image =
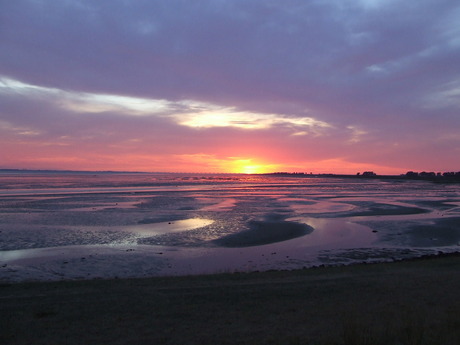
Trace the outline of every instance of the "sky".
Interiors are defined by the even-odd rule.
[[[349,174],[366,171],[382,174],[398,174],[410,171],[459,171],[460,165],[460,2],[456,0],[142,0],[0,0],[0,168],[182,172],[223,172],[256,173],[280,171]]]

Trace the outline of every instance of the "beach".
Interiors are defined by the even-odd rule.
[[[340,178],[290,178],[232,175],[140,174],[50,173],[0,176],[0,272],[1,342],[8,344],[299,344],[333,345],[362,344],[457,344],[460,339],[459,302],[460,187],[456,184],[437,184],[426,181],[416,181]]]
[[[460,345],[460,0],[397,1],[367,0],[302,1],[224,0],[176,1],[0,0],[0,345],[152,344],[343,345]]]
[[[367,264],[299,270],[225,274],[201,276],[21,283],[0,284],[1,327],[0,338],[4,344],[225,344],[432,344],[455,345],[460,341],[460,303],[458,297],[460,286],[460,256],[453,254],[392,263]]]

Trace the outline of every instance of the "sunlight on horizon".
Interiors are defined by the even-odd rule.
[[[233,173],[250,174],[257,174],[268,173],[272,172],[276,170],[277,165],[271,164],[264,164],[259,162],[252,159],[235,159],[230,161],[228,165],[232,167],[228,170]]]

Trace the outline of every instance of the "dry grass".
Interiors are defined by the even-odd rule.
[[[0,342],[4,344],[247,344],[377,345],[381,344],[410,345],[440,344],[447,345],[460,343],[460,301],[457,296],[460,289],[460,257],[441,258],[397,263],[314,269],[299,271],[202,276],[102,281],[104,280],[2,285],[0,289],[1,325]]]

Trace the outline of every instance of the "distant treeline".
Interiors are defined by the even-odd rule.
[[[408,171],[404,176],[409,179],[419,179],[440,180],[447,180],[460,181],[460,171],[458,172],[442,172],[444,173],[439,172],[435,173],[436,172],[425,172],[425,171],[418,173],[420,172]]]
[[[427,180],[443,182],[460,182],[460,171],[456,172],[418,172],[410,171],[404,174],[398,175],[379,175],[372,171],[366,171],[362,173],[359,172],[355,175],[329,174],[319,174],[299,172],[276,172],[265,175],[287,176],[310,177],[344,177],[342,178],[351,177],[369,178],[390,179],[400,179],[423,180]]]

